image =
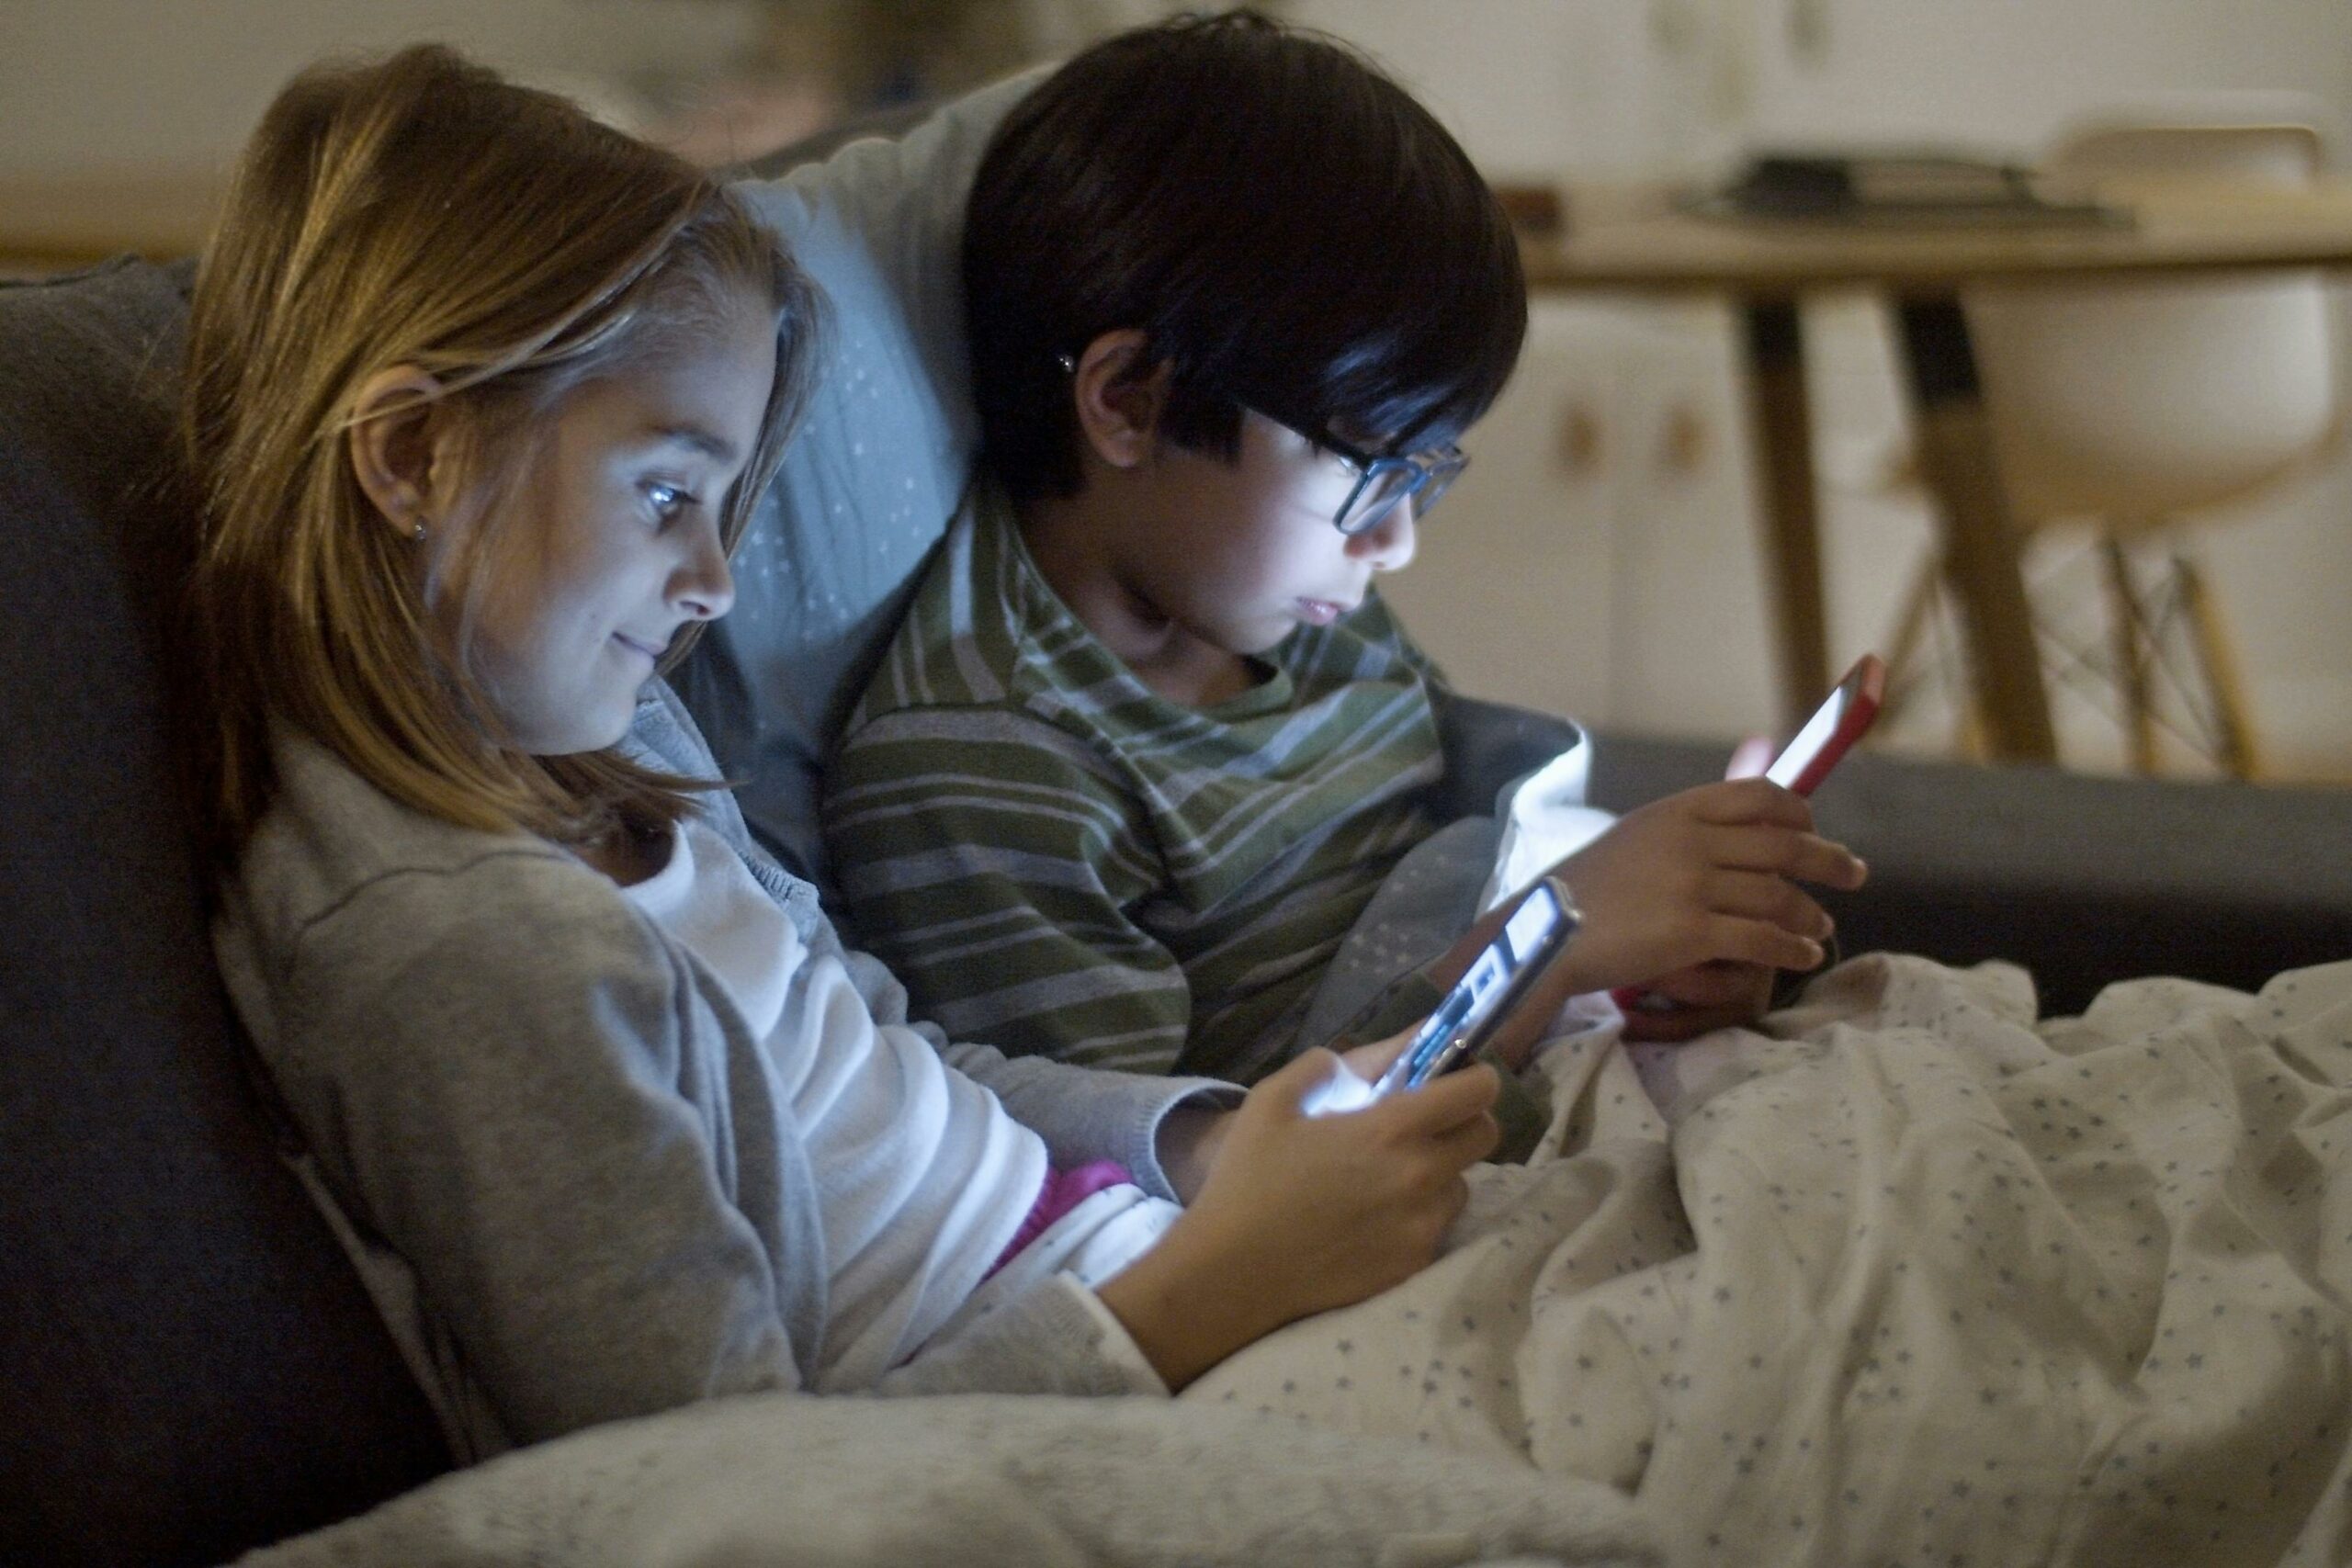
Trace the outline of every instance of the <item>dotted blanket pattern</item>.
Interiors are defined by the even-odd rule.
[[[1183,1397],[1513,1461],[1631,1492],[1676,1564],[1901,1564],[1989,1568],[2025,1563],[2340,1564],[2352,1560],[2352,963],[2287,974],[2256,997],[2162,978],[2110,987],[2082,1019],[2037,1021],[2030,980],[2006,964],[1956,971],[1914,958],[1873,954],[1834,970],[1760,1032],[1723,1032],[1684,1047],[1624,1046],[1611,1023],[1557,1041],[1541,1060],[1555,1118],[1529,1166],[1484,1168],[1438,1266],[1374,1301],[1294,1325],[1217,1367]]]

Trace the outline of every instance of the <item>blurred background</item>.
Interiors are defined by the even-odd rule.
[[[2282,95],[2324,132],[2336,164],[2352,155],[2352,5],[2337,0],[1292,0],[1264,8],[1357,42],[1424,98],[1497,183],[1551,190],[1582,182],[1708,181],[1756,147],[1924,143],[2028,161],[2073,124],[2114,112],[2165,113],[2251,92]],[[189,222],[267,98],[288,73],[321,55],[440,38],[525,79],[569,92],[607,119],[718,165],[872,112],[944,95],[1181,6],[1125,0],[0,0],[0,265],[18,236],[84,198],[142,210],[159,229]],[[1469,443],[1477,461],[1422,537],[1422,559],[1389,591],[1463,687],[1655,734],[1728,738],[1781,724],[1758,541],[1757,483],[1735,316],[1721,303],[1582,295],[1538,299],[1527,356],[1506,399]],[[2199,547],[2231,629],[2270,776],[2352,780],[2352,467],[2336,440],[2281,481],[2200,520]],[[1828,293],[1804,305],[1833,670],[1890,636],[1931,536],[1884,306],[1871,297]],[[1946,751],[1967,741],[1947,670],[1957,653],[1929,636],[1917,699],[1885,740],[1900,748]],[[2126,747],[2104,698],[2053,683],[2062,757],[2079,768],[2122,767]],[[2070,561],[2056,548],[2031,565],[2064,616]],[[2202,764],[2167,743],[2166,767],[2193,774]],[[2095,618],[2101,595],[2088,578],[2073,594]]]

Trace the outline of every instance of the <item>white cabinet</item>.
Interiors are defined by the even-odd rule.
[[[1750,486],[1750,461],[1728,313],[1710,305],[1544,300],[1535,303],[1520,369],[1496,407],[1464,441],[1474,464],[1422,533],[1415,563],[1382,588],[1463,690],[1626,728],[1677,735],[1729,736],[1774,725],[1773,695]]]
[[[1618,322],[1607,310],[1537,307],[1531,315],[1529,341],[1517,373],[1493,410],[1464,440],[1473,462],[1419,533],[1416,558],[1408,570],[1383,579],[1381,590],[1462,690],[1478,695],[1582,716],[1595,716],[1609,700],[1611,601],[1617,585],[1612,412],[1623,355]]]

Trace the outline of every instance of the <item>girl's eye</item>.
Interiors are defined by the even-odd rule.
[[[665,525],[695,502],[695,498],[680,487],[658,482],[647,486],[647,494],[658,519]]]

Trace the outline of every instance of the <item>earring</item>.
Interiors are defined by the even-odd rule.
[[[411,533],[412,540],[422,541],[427,536],[427,525],[422,519],[413,524]]]

